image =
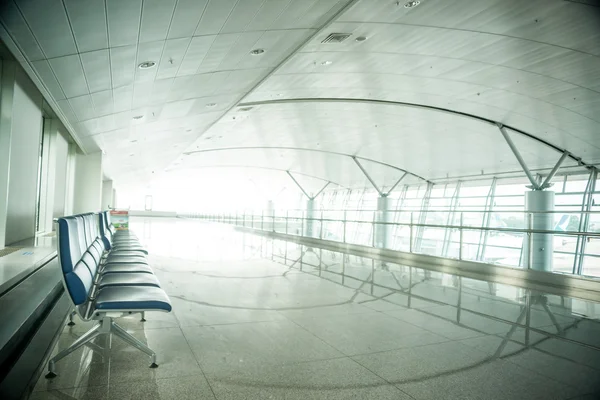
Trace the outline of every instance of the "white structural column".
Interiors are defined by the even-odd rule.
[[[87,155],[76,154],[75,171],[75,178],[73,202],[73,213],[76,214],[90,212],[96,212],[101,209],[102,199],[102,152],[98,152]]]
[[[306,220],[305,235],[309,237],[314,237],[316,229],[315,228],[315,222],[316,217],[315,210],[315,203],[314,198],[310,198],[307,200],[306,211]]]
[[[57,165],[58,161],[57,154],[57,145],[59,133],[58,132],[59,120],[55,119],[44,119],[44,142],[42,158],[43,162],[42,171],[42,177],[40,189],[39,219],[40,221],[39,231],[45,232],[49,232],[53,230],[53,224],[55,193],[57,186]]]
[[[377,209],[375,217],[376,226],[375,227],[375,239],[374,243],[376,248],[390,248],[390,242],[392,227],[389,223],[392,222],[392,215],[390,205],[390,200],[387,196],[383,196],[377,198]]]
[[[68,214],[66,211],[67,202],[72,201],[67,196],[68,174],[69,152],[68,154],[69,144],[63,135],[64,129],[60,123],[59,131],[55,138],[54,147],[54,153],[56,161],[55,166],[54,202],[53,213],[53,218],[58,218]]]
[[[12,61],[0,60],[0,163],[0,250],[5,247],[5,242],[6,226],[8,207],[8,194],[10,171],[10,156],[12,128],[12,113],[15,71],[15,62]]]
[[[106,210],[110,208],[115,208],[113,195],[114,193],[113,184],[113,180],[103,180],[102,185],[102,195],[101,210]]]
[[[288,175],[298,187],[301,191],[307,198],[306,214],[306,218],[304,221],[304,235],[311,237],[320,236],[316,232],[315,226],[317,218],[315,212],[315,199],[329,186],[330,182],[326,182],[324,186],[315,194],[309,195],[307,191],[300,184],[291,173],[290,171],[285,171]]]
[[[564,161],[570,154],[565,150],[543,182],[539,181],[533,176],[505,128],[501,123],[497,123],[498,128],[530,181],[532,190],[525,193],[525,206],[526,228],[534,230],[543,230],[552,231],[554,228],[554,215],[553,215],[555,200],[554,192],[544,190],[551,186],[551,181]],[[527,268],[542,271],[551,272],[553,269],[553,234],[537,233],[530,233],[524,237],[523,245],[522,264]]]
[[[537,190],[533,190],[525,193],[525,209],[528,220],[527,227],[534,230],[545,230],[549,231],[553,230],[554,218],[553,212],[554,208],[555,193],[553,191]],[[553,265],[553,234],[533,233],[530,238],[525,240],[523,248],[524,250],[524,264],[527,268],[542,271],[551,272]],[[531,255],[530,252],[530,244],[531,246]]]

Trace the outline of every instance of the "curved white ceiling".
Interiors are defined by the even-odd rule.
[[[0,36],[17,56],[86,152],[105,150],[104,171],[119,184],[150,181],[157,176],[192,169],[246,168],[249,174],[270,176],[287,170],[318,178],[308,185],[318,190],[320,179],[351,187],[369,184],[351,156],[358,156],[377,185],[390,187],[408,170],[407,182],[515,172],[521,169],[497,127],[488,122],[499,122],[530,135],[508,131],[531,169],[550,170],[561,155],[556,149],[564,149],[588,164],[600,164],[600,7],[562,0],[454,0],[424,0],[413,9],[389,0],[130,0],[82,1],[74,0],[16,0],[5,3],[0,14]],[[352,34],[343,43],[321,43],[330,33]],[[141,61],[156,61],[156,67],[146,70],[135,68]],[[451,112],[407,106],[409,104],[434,107]],[[262,55],[250,55],[254,48],[265,48]],[[577,167],[577,162],[570,158],[564,166]],[[482,119],[469,118],[452,112],[465,113]]]

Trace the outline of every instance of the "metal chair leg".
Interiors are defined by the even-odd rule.
[[[76,311],[72,311],[69,315],[69,322],[66,324],[69,326],[74,326],[75,324],[74,320],[73,322],[73,317],[76,313]]]
[[[145,316],[145,312],[141,312],[141,322],[146,322]]]
[[[72,345],[65,349],[60,352],[49,361],[48,366],[48,372],[45,377],[50,379],[56,377],[55,368],[55,363],[66,356],[70,354],[79,348],[95,338],[102,333],[100,331],[99,333],[100,323],[91,329],[74,342]]]
[[[135,347],[143,352],[147,354],[151,357],[151,363],[150,368],[156,368],[159,366],[156,362],[156,353],[151,349],[144,343],[140,341],[127,332],[120,326],[113,322],[111,331],[117,336],[129,344]]]

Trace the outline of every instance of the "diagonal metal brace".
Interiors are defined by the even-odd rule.
[[[389,195],[408,174],[408,172],[404,172],[404,173],[396,182],[385,194],[385,197],[389,196]]]
[[[550,182],[552,178],[553,178],[564,161],[569,155],[570,153],[567,151],[565,151],[554,167],[541,185],[541,189],[545,189],[551,186]]]
[[[300,184],[294,177],[289,170],[286,172],[298,187],[309,200],[313,200],[319,196],[331,183],[330,181],[327,181],[325,185],[318,191],[316,195],[310,196]]]
[[[355,156],[351,156],[351,157],[371,184],[381,197],[385,197],[387,195],[386,194],[382,192],[371,177],[362,165]]]
[[[290,172],[289,170],[286,172],[298,187],[304,194],[308,199],[312,199],[311,198],[301,185],[299,183]]]
[[[520,154],[514,143],[506,131],[504,125],[498,122],[496,124],[516,158],[532,185],[534,190],[541,190],[542,188],[538,183],[533,175],[527,166],[524,160]]]

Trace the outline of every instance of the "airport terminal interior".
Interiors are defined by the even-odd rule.
[[[402,400],[523,399],[600,400],[600,5],[596,0],[6,0],[0,2],[0,399],[397,399]]]

